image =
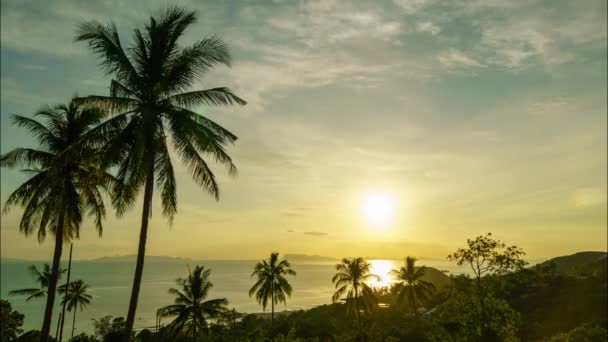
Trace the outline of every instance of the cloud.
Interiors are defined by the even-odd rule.
[[[304,235],[319,236],[327,236],[328,234],[324,232],[310,231],[308,231],[303,233]]]
[[[399,7],[406,14],[411,15],[423,9],[434,2],[433,0],[393,0],[393,3]]]
[[[328,236],[329,234],[325,232],[317,231],[309,231],[299,232],[292,229],[288,229],[287,232],[290,233],[294,233],[306,235],[310,236],[314,236],[318,237],[323,236]]]
[[[425,21],[423,22],[419,22],[417,25],[417,31],[420,32],[424,32],[429,33],[433,35],[437,35],[441,32],[441,28],[437,25],[430,21]]]
[[[453,69],[461,67],[486,67],[475,59],[467,55],[461,51],[454,48],[449,49],[441,52],[437,57],[442,66],[443,66],[447,69]]]

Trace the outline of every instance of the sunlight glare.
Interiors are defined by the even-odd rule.
[[[367,195],[361,205],[361,210],[367,219],[368,223],[373,226],[382,226],[388,224],[392,220],[394,212],[394,199],[390,195],[383,193],[373,193]]]
[[[392,270],[396,267],[393,262],[389,260],[368,260],[371,265],[371,273],[377,275],[382,279],[380,281],[372,280],[367,284],[372,287],[379,288],[390,286],[394,281],[390,274],[391,270]]]

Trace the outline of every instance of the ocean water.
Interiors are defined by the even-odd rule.
[[[154,258],[146,261],[136,317],[135,328],[154,327],[156,319],[156,311],[161,307],[173,303],[173,297],[168,294],[168,289],[175,286],[175,278],[188,276],[188,268],[201,265],[211,269],[211,280],[214,285],[208,298],[228,298],[230,307],[244,313],[261,312],[262,308],[248,294],[248,290],[254,284],[254,279],[250,277],[255,261],[236,261],[206,260],[200,261],[165,258]],[[110,258],[87,261],[73,261],[71,280],[81,279],[90,285],[90,293],[93,297],[92,303],[83,312],[77,311],[76,334],[83,332],[92,333],[93,328],[91,319],[109,315],[126,317],[133,277],[134,258]],[[293,293],[286,306],[278,305],[276,311],[306,309],[316,306],[330,303],[334,288],[330,278],[334,275],[336,261],[311,262],[307,261],[292,261],[292,268],[297,272],[297,276],[292,278]],[[31,264],[41,266],[42,262],[3,260],[1,264],[1,297],[8,300],[15,309],[25,315],[24,330],[40,329],[44,310],[45,299],[36,299],[26,302],[24,297],[8,296],[8,292],[12,290],[37,286],[26,268]],[[388,284],[391,280],[387,275],[389,270],[402,264],[401,260],[371,260],[373,273],[380,275],[384,282],[378,285]],[[429,266],[455,274],[467,273],[467,269],[442,260],[420,260],[417,264]],[[52,330],[54,334],[60,306],[56,305],[53,318]],[[65,330],[70,332],[73,313],[68,313]],[[163,323],[168,323],[168,319],[164,319]]]

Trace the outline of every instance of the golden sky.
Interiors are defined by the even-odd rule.
[[[550,257],[585,250],[606,250],[607,208],[606,1],[587,1],[585,6],[566,1],[499,2],[489,1],[455,1],[451,2],[394,0],[375,3],[360,1],[311,1],[257,4],[177,2],[199,11],[200,20],[183,40],[187,43],[209,34],[221,34],[232,48],[234,67],[217,69],[200,82],[201,87],[228,86],[250,103],[243,108],[197,108],[238,135],[240,140],[230,150],[240,171],[238,178],[228,178],[221,167],[216,168],[222,187],[221,201],[216,202],[193,183],[177,159],[179,213],[170,227],[155,202],[146,254],[211,259],[246,259],[262,257],[273,251],[331,256],[368,256],[399,259],[406,255],[443,258],[473,236],[490,232],[505,242],[523,247],[530,258]],[[24,130],[9,126],[9,113],[32,115],[41,105],[65,102],[75,91],[82,95],[107,93],[108,83],[86,46],[71,43],[76,23],[84,19],[114,20],[125,35],[162,4],[129,0],[117,12],[115,2],[89,4],[73,1],[38,3],[36,11],[21,1],[2,1],[1,152],[33,143]],[[109,213],[103,237],[98,239],[90,221],[85,223],[74,253],[77,259],[136,253],[141,207],[139,203],[122,220]],[[25,238],[18,230],[19,209],[1,217],[2,257],[45,259],[51,256],[52,240],[38,246],[35,237]],[[361,206],[374,193],[385,193],[393,209],[385,225],[370,225]],[[24,177],[17,172],[2,169],[2,202]]]

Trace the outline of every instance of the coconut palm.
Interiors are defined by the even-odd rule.
[[[271,306],[271,324],[273,324],[274,318],[274,305],[280,303],[286,303],[286,295],[290,297],[292,292],[292,287],[284,276],[289,275],[295,276],[296,272],[290,268],[291,266],[287,260],[279,260],[279,253],[272,252],[268,261],[264,260],[258,263],[254,266],[254,270],[251,276],[257,276],[257,281],[249,291],[249,296],[255,295],[257,302],[263,306],[263,310],[265,310],[270,299]]]
[[[73,323],[71,335],[71,339],[73,339],[75,327],[76,316],[77,308],[80,307],[81,312],[85,307],[91,303],[92,297],[91,295],[87,293],[89,286],[81,280],[78,280],[65,284],[59,287],[60,292],[68,294],[63,298],[62,304],[65,303],[68,311],[74,311],[73,319]]]
[[[170,323],[170,327],[177,333],[181,333],[190,336],[195,336],[208,327],[207,319],[219,318],[223,316],[227,310],[228,301],[225,298],[206,300],[210,290],[214,286],[210,280],[211,269],[206,269],[202,266],[196,266],[186,279],[179,278],[175,281],[180,288],[173,288],[169,289],[169,293],[175,296],[174,304],[159,309],[158,313],[160,317],[177,317]]]
[[[403,303],[406,297],[409,303],[412,313],[416,313],[417,305],[422,304],[423,301],[428,300],[430,296],[435,289],[435,286],[430,282],[423,280],[425,274],[426,268],[425,266],[417,267],[415,266],[416,258],[408,256],[405,261],[405,265],[396,270],[391,271],[391,275],[399,282],[396,284],[397,294],[397,303]]]
[[[358,257],[349,260],[345,258],[336,266],[337,273],[333,276],[332,281],[334,283],[336,290],[332,297],[333,304],[344,299],[341,298],[346,294],[345,303],[346,301],[347,314],[353,314],[359,322],[361,310],[370,311],[377,304],[372,290],[367,283],[374,280],[381,281],[379,276],[370,273],[371,266],[364,258]]]
[[[30,300],[44,297],[47,295],[47,291],[51,274],[51,269],[50,264],[46,263],[42,265],[42,270],[38,270],[38,268],[34,265],[28,266],[28,269],[35,281],[39,284],[39,288],[29,288],[14,290],[7,293],[12,296],[27,296],[26,301],[30,301]],[[65,269],[61,269],[58,275],[58,280],[65,271]]]
[[[196,182],[218,200],[220,190],[214,174],[203,156],[209,156],[219,163],[227,166],[230,175],[236,175],[236,168],[226,150],[226,145],[236,142],[236,136],[216,123],[189,108],[201,105],[229,105],[246,103],[227,88],[221,87],[204,90],[190,90],[192,86],[214,66],[218,64],[230,65],[231,57],[226,45],[219,37],[207,37],[189,46],[178,45],[178,41],[188,27],[197,21],[195,12],[173,7],[164,11],[156,18],[152,17],[144,29],[134,29],[134,41],[128,49],[123,49],[115,24],[103,24],[93,21],[80,25],[75,40],[87,42],[92,51],[97,54],[107,75],[112,77],[109,96],[91,96],[80,99],[83,102],[113,111],[114,116],[99,127],[99,131],[113,137],[105,149],[106,163],[116,165],[118,177],[122,184],[114,189],[114,198],[122,197],[131,205],[140,189],[144,187],[143,206],[138,251],[132,290],[127,318],[127,336],[132,329],[136,311],[143,269],[146,244],[154,185],[160,188],[163,213],[171,222],[177,211],[176,181],[168,144],[169,139],[178,157],[182,160]],[[122,214],[130,205],[118,206],[118,213]]]
[[[19,205],[24,208],[19,228],[26,236],[37,232],[38,242],[44,241],[47,231],[55,235],[55,241],[53,259],[48,286],[48,293],[41,334],[41,341],[48,341],[53,306],[55,299],[63,243],[79,237],[79,229],[85,214],[93,216],[98,234],[102,234],[102,222],[105,212],[101,191],[108,188],[114,180],[111,175],[99,169],[96,158],[99,154],[98,147],[101,142],[102,135],[92,134],[91,128],[99,124],[104,116],[103,111],[83,107],[73,100],[68,104],[45,108],[36,113],[33,119],[15,114],[12,119],[15,125],[28,129],[38,141],[40,148],[16,148],[0,157],[0,166],[12,168],[17,167],[25,167],[29,178],[8,197],[4,209],[5,214],[12,206]]]

